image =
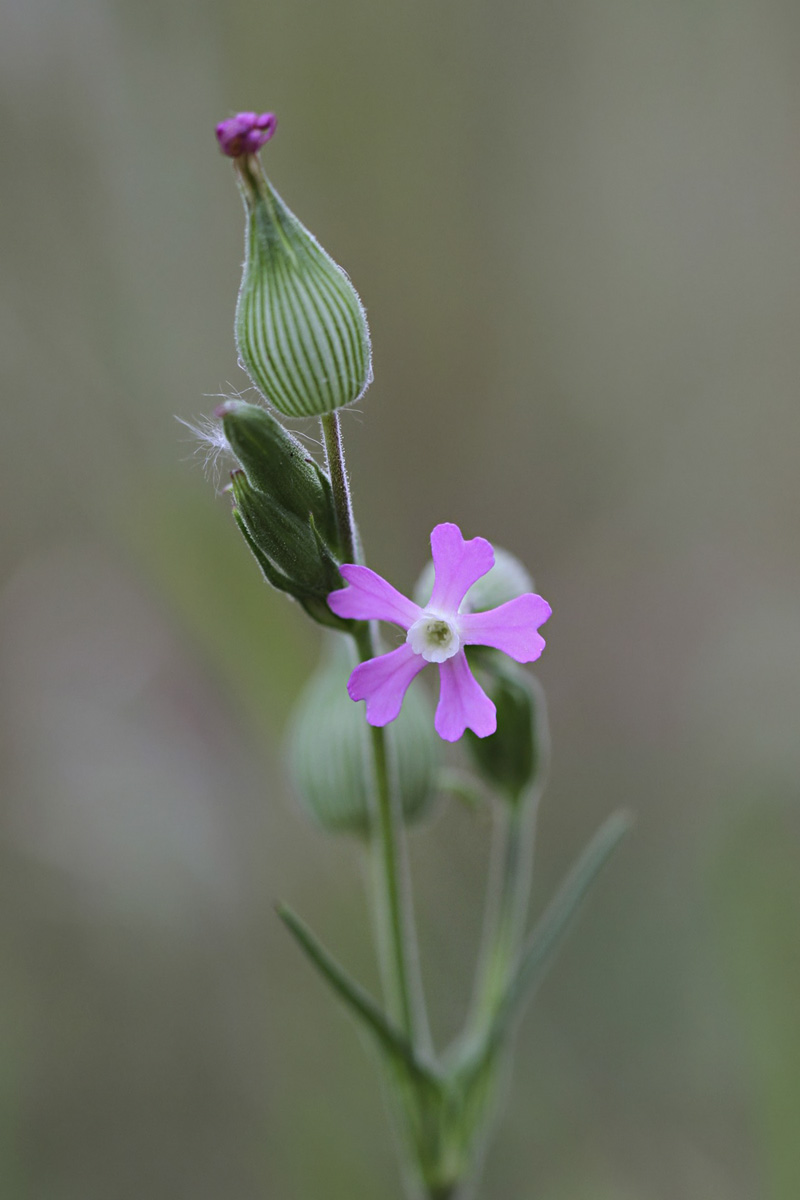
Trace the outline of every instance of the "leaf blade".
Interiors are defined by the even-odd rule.
[[[301,918],[285,905],[280,903],[277,907],[278,915],[306,955],[354,1017],[368,1030],[394,1062],[407,1070],[415,1082],[439,1088],[439,1079],[429,1067],[418,1059],[409,1041],[393,1024],[374,999],[328,952]]]
[[[536,925],[522,953],[517,970],[498,1009],[490,1036],[491,1045],[496,1045],[510,1022],[514,1020],[540,983],[571,922],[588,891],[615,849],[633,825],[633,817],[624,810],[617,810],[602,825],[573,865]]]

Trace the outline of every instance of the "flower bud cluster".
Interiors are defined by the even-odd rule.
[[[307,454],[301,443],[261,406],[231,400],[217,410],[227,442],[240,465],[232,474],[231,489],[235,503],[234,515],[265,576],[273,586],[294,596],[312,617],[325,624],[341,626],[326,604],[328,592],[342,586],[338,565],[339,550],[330,481],[315,461]]]
[[[323,416],[359,398],[372,380],[371,347],[363,305],[344,271],[338,267],[278,196],[263,172],[258,153],[277,128],[275,113],[242,112],[220,123],[215,130],[221,151],[232,159],[246,213],[245,260],[236,313],[236,337],[241,363],[271,408],[288,417]],[[341,553],[330,481],[297,440],[262,406],[228,401],[218,412],[228,444],[240,465],[231,482],[236,520],[268,582],[294,596],[318,622],[342,629],[352,624],[333,615],[325,598],[344,584],[338,570]]]

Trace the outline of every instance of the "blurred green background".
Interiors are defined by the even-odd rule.
[[[431,526],[449,519],[518,553],[555,609],[539,674],[550,697],[555,759],[542,814],[534,905],[538,907],[593,828],[620,802],[637,811],[638,827],[606,873],[522,1030],[506,1116],[488,1157],[481,1196],[495,1200],[795,1200],[800,1193],[800,469],[800,81],[800,8],[786,0],[406,0],[405,4],[313,0],[4,0],[1,19],[0,367],[4,408],[0,697],[4,711],[0,856],[0,1196],[36,1200],[366,1200],[401,1197],[374,1064],[273,915],[274,899],[288,899],[366,982],[376,984],[356,849],[322,837],[293,805],[283,774],[279,730],[317,655],[317,634],[259,578],[176,415],[191,419],[246,385],[231,336],[244,226],[230,166],[215,149],[213,124],[240,108],[276,109],[280,130],[264,155],[274,185],[352,277],[370,312],[376,383],[344,422],[359,518],[372,565],[407,589],[424,563]],[[426,973],[441,1038],[461,1019],[478,931],[488,832],[487,818],[447,807],[412,843]]]

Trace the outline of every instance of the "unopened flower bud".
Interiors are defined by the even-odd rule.
[[[255,154],[273,136],[276,126],[276,118],[274,113],[243,112],[216,125],[216,135],[222,152],[228,156],[233,158],[248,154]]]
[[[278,502],[274,495],[260,490],[252,485],[244,471],[232,472],[231,490],[235,501],[234,513],[240,528],[268,582],[295,597],[312,617],[322,623],[341,628],[342,624],[329,610],[325,598],[331,590],[341,587],[343,582],[335,559],[318,530],[311,514],[304,520]]]
[[[288,761],[291,782],[304,807],[325,830],[369,836],[371,803],[369,729],[357,707],[348,698],[345,684],[354,664],[348,642],[338,637],[328,656],[307,685],[295,709],[289,730]],[[404,819],[408,824],[421,818],[428,811],[435,795],[439,742],[434,733],[430,704],[422,690],[408,694],[400,715],[388,732],[393,745]]]
[[[226,402],[216,410],[216,415],[221,419],[226,440],[253,488],[272,497],[277,504],[297,517],[305,524],[309,517],[313,518],[317,530],[331,549],[336,549],[337,539],[336,521],[330,482],[326,474],[307,452],[302,443],[290,433],[262,406],[233,400]]]
[[[236,314],[236,337],[241,360],[256,386],[276,409],[288,417],[320,416],[359,399],[372,380],[371,345],[363,306],[349,279],[283,202],[264,175],[255,150],[266,138],[248,112],[218,127],[219,144],[232,156],[247,216],[245,261]]]
[[[485,780],[515,805],[542,788],[549,752],[549,741],[546,704],[543,690],[536,679],[513,663],[503,660],[493,651],[483,651],[480,658],[480,678],[497,709],[497,728],[495,733],[485,738],[477,738],[471,731],[467,731],[467,744],[476,767]]]
[[[514,555],[500,547],[494,546],[494,564],[489,571],[472,585],[461,604],[461,612],[482,612],[498,607],[508,601],[535,590],[533,580],[523,565]],[[433,591],[435,573],[433,561],[429,561],[420,576],[414,590],[414,600],[424,608],[429,602]]]

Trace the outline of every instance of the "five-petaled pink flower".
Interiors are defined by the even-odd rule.
[[[406,640],[399,648],[358,665],[348,680],[348,693],[353,701],[366,700],[366,718],[373,726],[383,726],[398,717],[407,688],[415,676],[431,661],[439,665],[440,695],[435,718],[435,729],[445,741],[457,741],[468,727],[481,738],[496,731],[496,707],[473,677],[465,655],[466,645],[483,645],[503,651],[518,662],[532,662],[540,656],[546,643],[537,630],[551,615],[551,608],[541,596],[529,592],[486,612],[461,611],[468,590],[494,566],[494,552],[490,543],[481,537],[465,540],[456,524],[437,524],[430,537],[436,579],[430,601],[424,609],[404,596],[371,569],[360,565],[343,564],[340,572],[349,585],[328,595],[329,608],[339,617],[392,622],[406,631]]]
[[[252,112],[242,112],[216,125],[216,135],[222,152],[231,157],[239,157],[246,154],[254,154],[273,136],[276,126],[276,115],[270,112],[259,114]]]

